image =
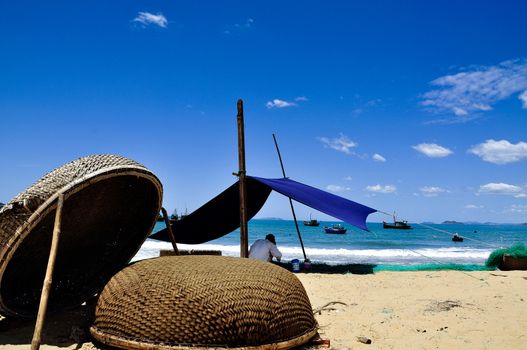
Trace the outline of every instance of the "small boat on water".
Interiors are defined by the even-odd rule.
[[[320,222],[318,220],[314,219],[311,218],[311,214],[310,216],[310,219],[305,221],[303,221],[304,226],[319,226],[320,224]]]
[[[334,225],[330,227],[326,226],[324,227],[325,233],[334,234],[345,234],[347,230],[345,227],[340,224],[334,224]]]
[[[409,229],[413,228],[408,224],[407,220],[401,221],[396,220],[396,216],[394,211],[393,218],[393,223],[388,223],[384,221],[383,222],[383,228],[386,229]]]
[[[458,235],[459,234],[455,233],[454,234],[452,237],[452,241],[457,242],[463,242],[463,237]]]
[[[409,229],[413,228],[408,224],[407,221],[394,221],[394,223],[388,223],[383,221],[383,228],[386,229]]]

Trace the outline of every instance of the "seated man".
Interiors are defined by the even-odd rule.
[[[263,239],[256,240],[250,248],[249,255],[249,259],[254,259],[271,262],[273,257],[275,257],[277,261],[280,261],[282,256],[281,252],[277,249],[276,244],[275,236],[273,234],[269,234]]]

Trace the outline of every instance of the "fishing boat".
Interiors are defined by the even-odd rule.
[[[386,229],[411,229],[411,227],[406,220],[403,221],[399,220],[399,222],[396,218],[395,211],[393,214],[393,223],[388,223],[384,221],[383,222],[383,228]]]
[[[453,237],[452,235],[452,241],[457,242],[463,242],[463,237],[459,236],[457,233],[454,233]]]
[[[324,227],[325,233],[334,234],[345,234],[347,230],[347,229],[340,224],[334,224],[334,225],[330,227],[326,226]]]
[[[408,224],[407,221],[395,221],[392,223],[388,223],[383,221],[383,228],[386,229],[409,229],[413,228]]]
[[[320,222],[318,220],[314,219],[311,218],[311,214],[310,216],[310,219],[305,221],[303,221],[304,226],[319,226],[320,224]]]

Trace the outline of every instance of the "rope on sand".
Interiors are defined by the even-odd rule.
[[[330,305],[340,304],[341,305],[348,306],[346,303],[338,301],[331,301],[333,302],[329,302],[322,306],[317,308],[313,309],[313,314],[321,313],[323,311],[331,311],[336,309],[334,308],[329,308]]]

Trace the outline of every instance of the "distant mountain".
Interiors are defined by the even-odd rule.
[[[422,222],[421,224],[427,225],[436,224],[434,222]]]
[[[264,217],[260,218],[255,218],[252,220],[275,220],[279,221],[284,220],[284,219],[276,217]]]
[[[464,225],[464,223],[463,222],[459,222],[451,220],[446,220],[448,221],[443,221],[442,224],[455,224]]]

